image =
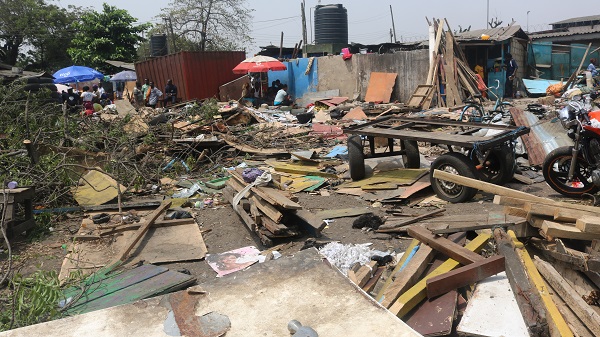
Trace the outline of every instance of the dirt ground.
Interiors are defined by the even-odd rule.
[[[62,261],[66,253],[65,245],[69,244],[69,236],[76,232],[84,215],[80,214],[54,215],[52,222],[52,232],[41,240],[32,242],[21,236],[13,242],[14,269],[25,275],[39,269],[60,271]],[[209,253],[218,253],[254,244],[260,249],[264,248],[254,234],[250,233],[230,205],[225,203],[215,207],[196,210],[196,220],[200,227],[206,230],[203,235]],[[411,240],[408,236],[381,234],[352,228],[352,223],[357,217],[337,218],[325,228],[319,241],[338,241],[342,243],[372,243],[372,248],[377,250],[403,252]],[[406,205],[392,204],[384,204],[376,208],[369,202],[353,196],[336,194],[332,189],[329,196],[322,196],[317,193],[310,194],[303,192],[296,194],[301,205],[312,211],[358,207],[371,207],[374,214],[385,217],[387,209],[400,209],[407,214],[423,214],[436,209],[431,206],[422,207],[418,206],[410,208]],[[472,201],[464,203],[436,206],[446,208],[446,215],[471,214],[487,214],[491,211],[500,211],[503,207],[492,203],[493,196],[478,194]],[[190,262],[167,264],[166,266],[175,270],[187,270],[201,282],[207,279],[214,278],[216,274],[205,261]],[[561,198],[544,182],[526,185],[513,181],[505,186],[544,197]],[[285,255],[291,255],[300,250],[309,237],[303,236],[295,239],[280,252]],[[416,198],[434,194],[430,188],[414,197]],[[520,105],[526,105],[534,100],[521,100]],[[1,259],[6,259],[5,251],[0,254]],[[435,159],[430,156],[429,161]],[[427,153],[426,149],[420,152]]]

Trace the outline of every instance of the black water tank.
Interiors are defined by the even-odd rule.
[[[315,44],[335,43],[348,44],[348,22],[347,9],[341,4],[331,4],[329,5],[318,5],[315,9]]]
[[[166,34],[160,34],[158,35],[152,35],[150,39],[150,52],[152,57],[164,56],[168,54],[167,38]]]

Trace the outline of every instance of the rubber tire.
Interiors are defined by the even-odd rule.
[[[401,140],[402,148],[407,153],[404,155],[402,155],[402,161],[405,168],[415,169],[420,168],[420,153],[419,155],[418,145],[417,141],[411,140]]]
[[[360,180],[365,178],[365,166],[363,149],[362,140],[359,135],[353,135],[348,138],[347,142],[349,161],[349,168],[351,179],[355,181]]]
[[[561,183],[555,182],[551,176],[551,172],[556,161],[562,158],[569,161],[572,156],[572,146],[565,146],[552,150],[546,157],[542,167],[543,175],[548,185],[557,192],[565,196],[572,197],[581,197],[583,193],[593,194],[598,192],[599,188],[591,182],[584,183],[584,188],[575,188],[567,186]],[[586,160],[579,155],[578,160],[579,163],[584,162],[588,165]]]
[[[515,156],[513,150],[508,146],[505,145],[500,148],[494,148],[490,154],[492,161],[499,166],[496,174],[491,174],[484,168],[478,169],[480,175],[483,180],[492,184],[503,185],[511,181],[513,178],[517,168]],[[472,158],[475,165],[480,165],[479,160],[473,154]]]
[[[458,203],[467,201],[473,198],[477,194],[477,189],[467,187],[458,185],[452,183],[448,183],[449,185],[453,185],[456,190],[454,193],[446,191],[441,181],[433,177],[433,173],[435,169],[453,168],[458,174],[458,175],[474,179],[479,179],[480,176],[473,162],[467,156],[457,153],[447,153],[438,157],[431,165],[430,178],[431,186],[438,197],[452,203]]]

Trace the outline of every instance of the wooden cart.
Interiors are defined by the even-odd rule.
[[[401,155],[406,168],[420,168],[420,158],[417,141],[448,147],[448,152],[440,156],[432,163],[430,176],[432,188],[441,199],[453,202],[461,202],[469,200],[476,194],[477,190],[431,177],[434,169],[442,170],[463,176],[483,180],[497,184],[504,184],[512,179],[516,168],[514,142],[519,136],[529,133],[529,128],[464,122],[446,120],[387,116],[365,124],[352,126],[344,129],[344,133],[349,134],[348,147],[351,179],[358,180],[365,178],[364,158],[369,158]],[[387,139],[387,150],[382,153],[375,153],[375,137]],[[478,136],[473,134],[482,129],[499,130],[491,136]],[[370,150],[366,156],[363,150],[367,142]],[[464,153],[458,152],[457,148],[462,148]]]

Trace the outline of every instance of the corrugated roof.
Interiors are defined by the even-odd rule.
[[[490,36],[489,41],[503,41],[516,36],[526,38],[527,36],[524,32],[519,25],[511,25],[507,26],[499,27],[487,29],[482,29],[464,32],[456,35],[456,39],[459,41],[464,41],[481,40],[481,36],[485,34]]]
[[[554,37],[569,36],[588,34],[596,33],[600,33],[600,25],[594,26],[574,27],[564,28],[536,33],[530,33],[530,37],[534,40],[542,38]]]
[[[550,24],[552,25],[558,25],[563,24],[574,23],[592,21],[600,20],[600,15],[591,15],[593,16],[588,16],[572,18],[553,23]]]

